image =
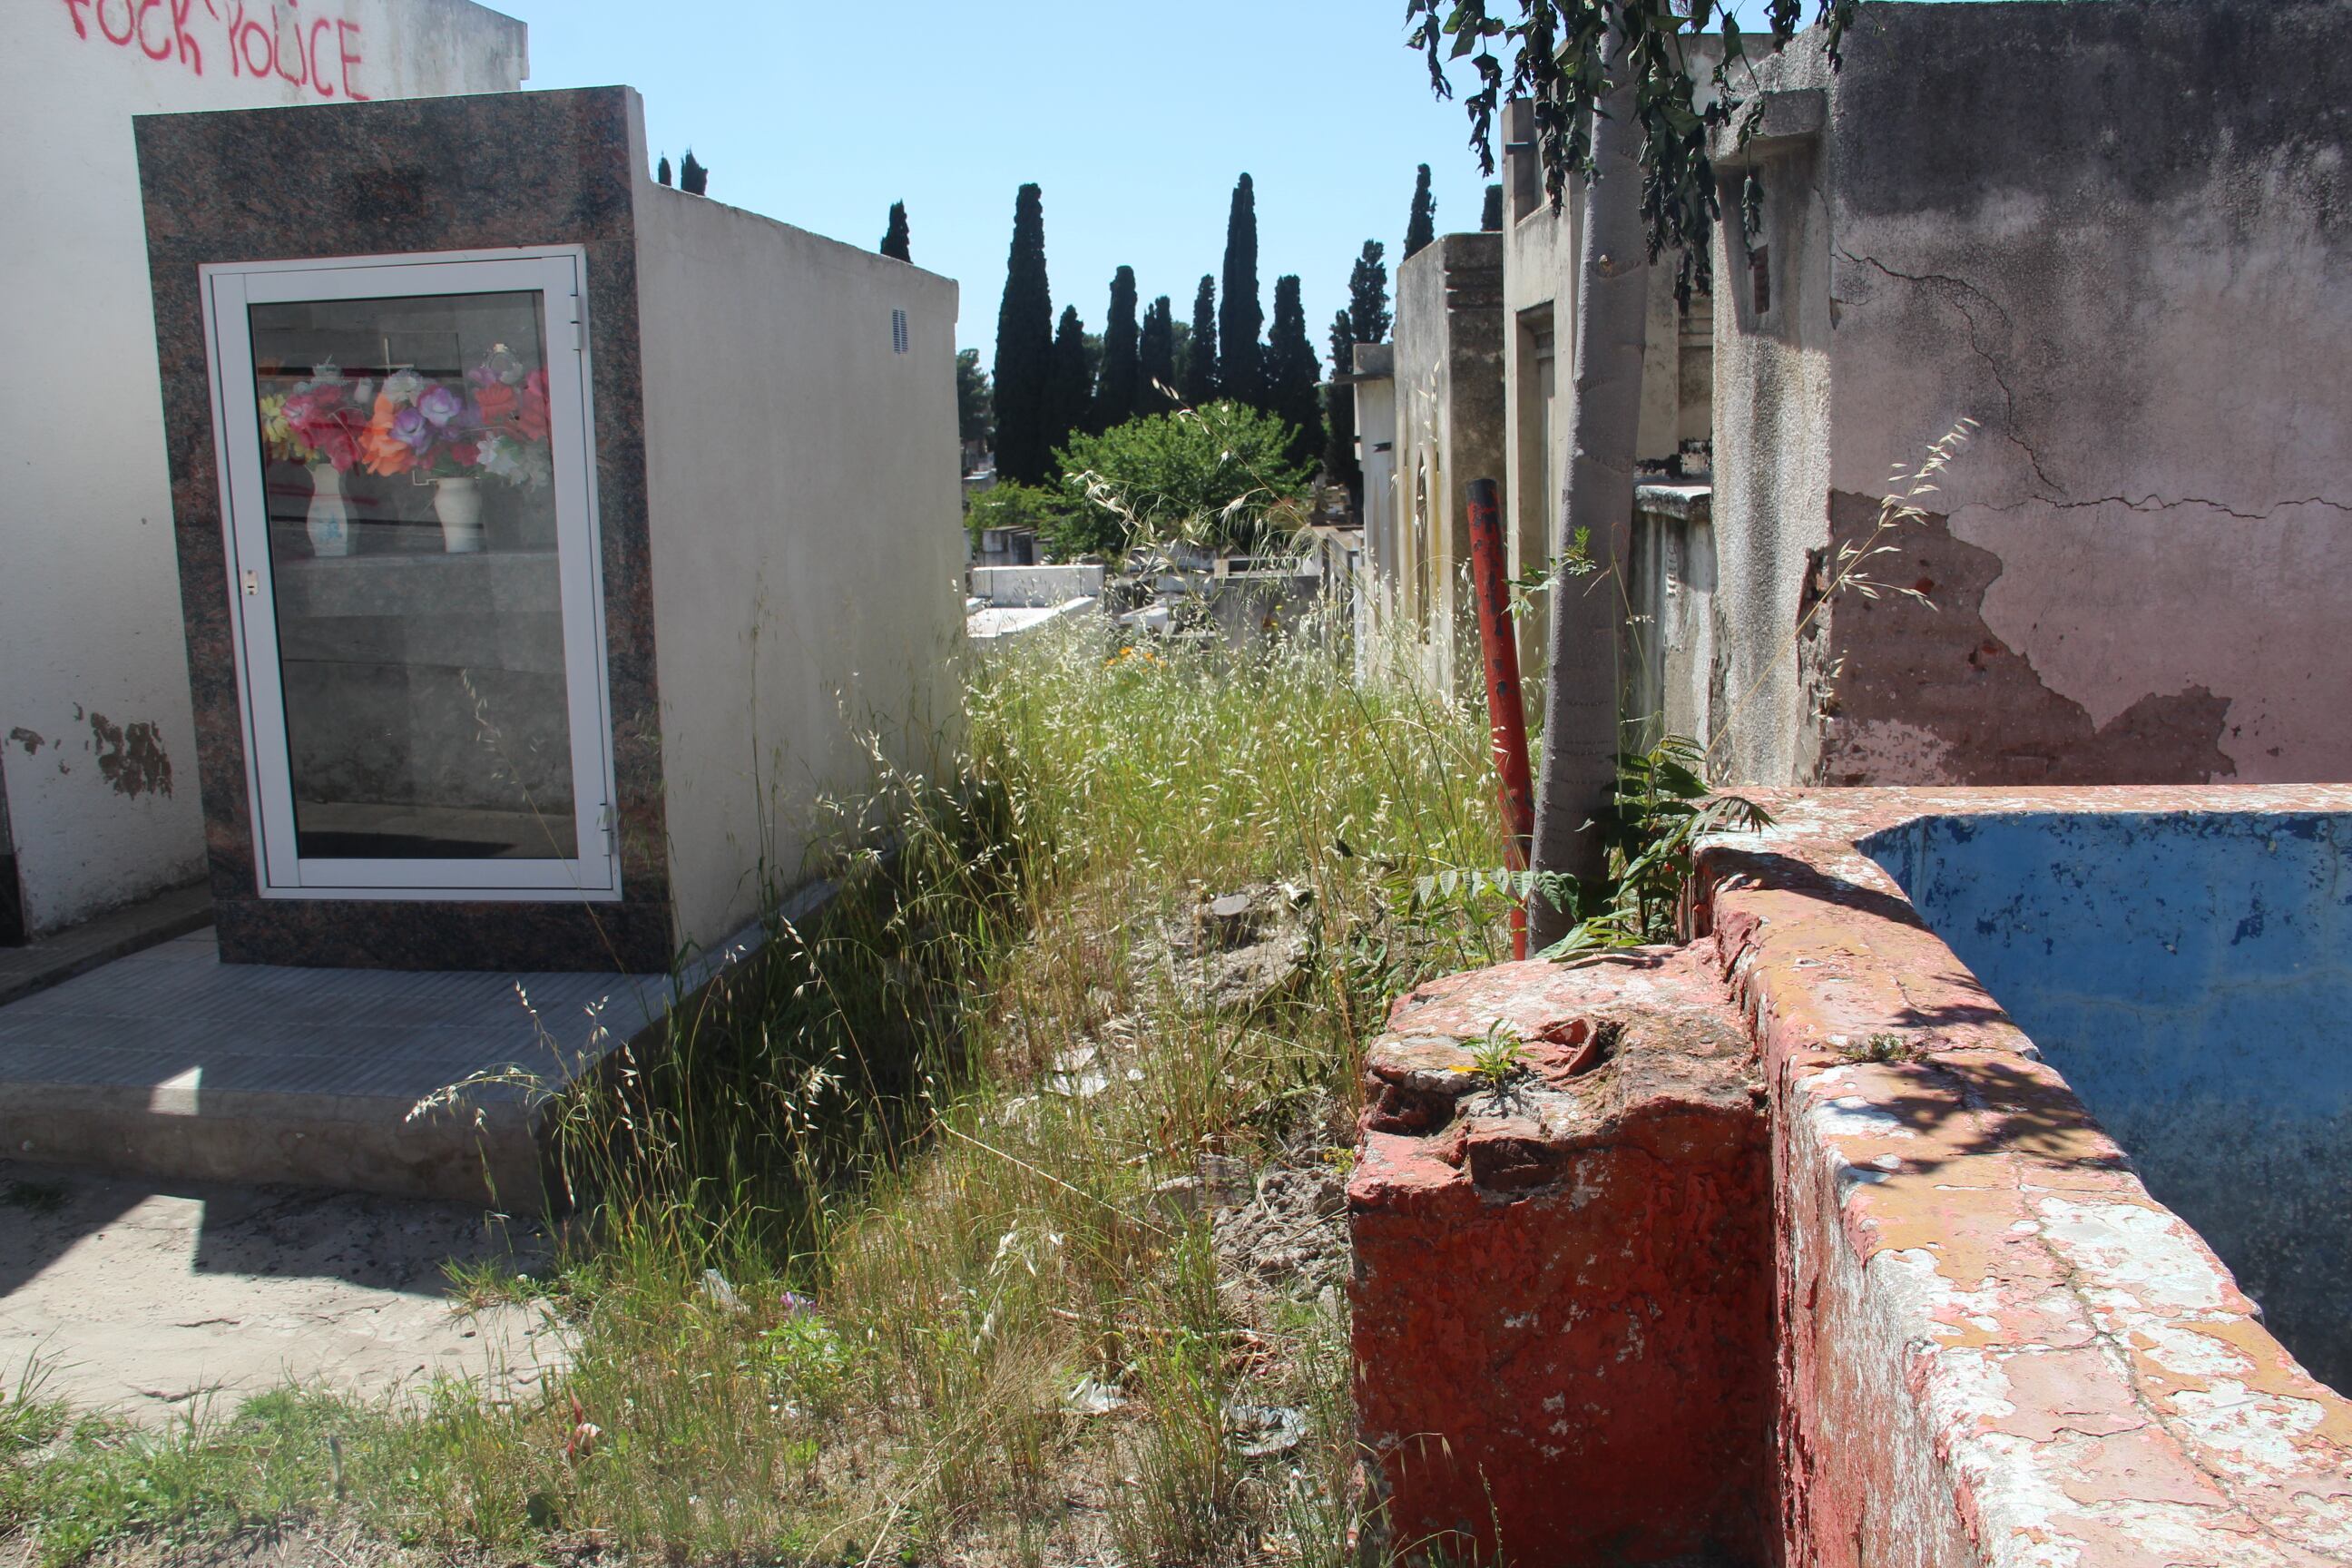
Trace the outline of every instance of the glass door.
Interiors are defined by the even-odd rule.
[[[590,437],[582,257],[558,253],[206,268],[205,281],[261,889],[268,896],[380,898],[618,897]]]

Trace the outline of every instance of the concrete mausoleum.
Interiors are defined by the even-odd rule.
[[[464,0],[260,0],[236,7],[60,1],[15,8],[0,60],[0,141],[11,153],[0,174],[0,315],[11,368],[0,393],[0,466],[11,478],[0,542],[10,569],[0,581],[0,944],[46,934],[205,875],[205,840],[157,382],[132,116],[143,113],[362,101],[516,89],[529,72],[524,24]],[[268,165],[234,172],[209,199],[263,206],[283,170]]]
[[[1702,740],[1723,778],[1748,782],[2030,784],[2308,780],[2346,776],[2352,734],[2333,695],[2350,680],[2340,594],[2352,405],[2335,369],[2352,337],[2352,246],[2344,234],[2347,11],[2335,0],[2262,6],[2096,1],[2075,5],[1875,3],[1862,9],[1834,71],[1812,34],[1755,68],[1752,134],[1720,137],[1711,325],[1675,315],[1668,258],[1653,269],[1636,518],[1591,534],[1625,539],[1624,716]],[[1501,482],[1519,572],[1556,548],[1564,477],[1580,190],[1555,214],[1542,198],[1521,106],[1507,105],[1502,405],[1434,379],[1419,426],[1506,448],[1486,475]],[[1819,608],[1842,549],[1871,539],[1890,479],[1965,419],[1978,427],[1927,502],[1927,517],[1877,538],[1876,597],[1849,590]],[[1397,332],[1400,448],[1412,437],[1406,346],[1475,327],[1401,273]],[[1396,545],[1370,531],[1376,580],[1440,559],[1447,532],[1412,509],[1410,468],[1395,475]]]
[[[228,961],[405,968],[665,971],[680,953],[716,948],[801,872],[818,794],[854,788],[870,764],[861,727],[907,763],[950,722],[950,655],[960,642],[958,481],[952,447],[919,433],[952,427],[954,285],[918,268],[654,183],[635,94],[603,89],[142,120],[139,132],[216,919]],[[290,462],[268,424],[272,406],[296,435],[350,420],[363,460]],[[232,169],[286,165],[266,211],[205,200]],[[407,399],[429,415],[450,407],[449,437],[393,447]],[[349,537],[319,532],[320,485],[342,491]],[[447,506],[454,485],[480,516],[465,540]],[[304,426],[292,400],[335,401]]]
[[[1387,463],[1367,463],[1367,489],[1384,469],[1395,491],[1384,511],[1367,502],[1367,539],[1377,538],[1368,567],[1374,657],[1401,661],[1444,690],[1478,685],[1469,587],[1468,484],[1500,470],[1504,408],[1501,238],[1490,233],[1441,235],[1396,269],[1397,309],[1391,373],[1393,403],[1382,409],[1358,386],[1360,439],[1391,438]]]
[[[547,1095],[634,1038],[758,947],[767,910],[807,916],[829,829],[823,800],[856,793],[883,763],[924,772],[958,742],[953,657],[963,642],[950,280],[654,181],[636,95],[614,87],[142,116],[135,132],[154,310],[145,363],[161,364],[169,519],[194,731],[169,798],[202,805],[211,925],[0,1005],[0,1136],[20,1156],[182,1177],[320,1184],[535,1205]],[[235,195],[242,172],[274,170],[267,201]],[[472,1081],[462,1109],[436,1091]]]

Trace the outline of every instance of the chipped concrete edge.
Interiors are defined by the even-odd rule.
[[[2018,1568],[2116,1568],[2145,1563],[2279,1565],[2352,1562],[2352,1404],[2302,1372],[2198,1234],[2153,1198],[2066,1085],[1856,841],[1920,817],[2028,812],[2352,811],[2352,786],[2208,786],[2053,790],[1888,789],[1766,792],[1772,828],[1710,839],[1701,848],[1692,921],[1749,1017],[1773,1102],[1780,1260],[1781,1525],[1790,1564],[1850,1563],[1867,1535],[1870,1562],[1971,1563]]]

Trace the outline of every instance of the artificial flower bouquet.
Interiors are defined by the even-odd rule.
[[[333,363],[322,363],[288,394],[265,396],[258,401],[264,438],[273,456],[309,464],[328,463],[342,473],[356,464],[381,477],[410,473],[422,479],[457,479],[488,473],[520,488],[541,489],[551,479],[547,379],[544,368],[526,369],[501,343],[466,374],[464,393],[411,369],[395,370],[378,385],[367,378],[344,378]]]
[[[258,402],[264,441],[273,458],[313,467],[329,464],[338,472],[348,472],[361,458],[359,442],[368,425],[365,405],[372,384],[364,380],[346,381],[331,361],[315,367],[312,378],[299,383],[288,393],[263,396]]]

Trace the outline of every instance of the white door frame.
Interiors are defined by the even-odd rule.
[[[564,246],[403,256],[205,265],[200,269],[233,634],[258,892],[264,898],[483,901],[618,900],[621,889],[594,464],[593,401],[588,366],[584,249]],[[261,303],[527,291],[541,295],[547,366],[562,641],[571,745],[577,854],[569,859],[303,858],[297,849],[248,309]]]

